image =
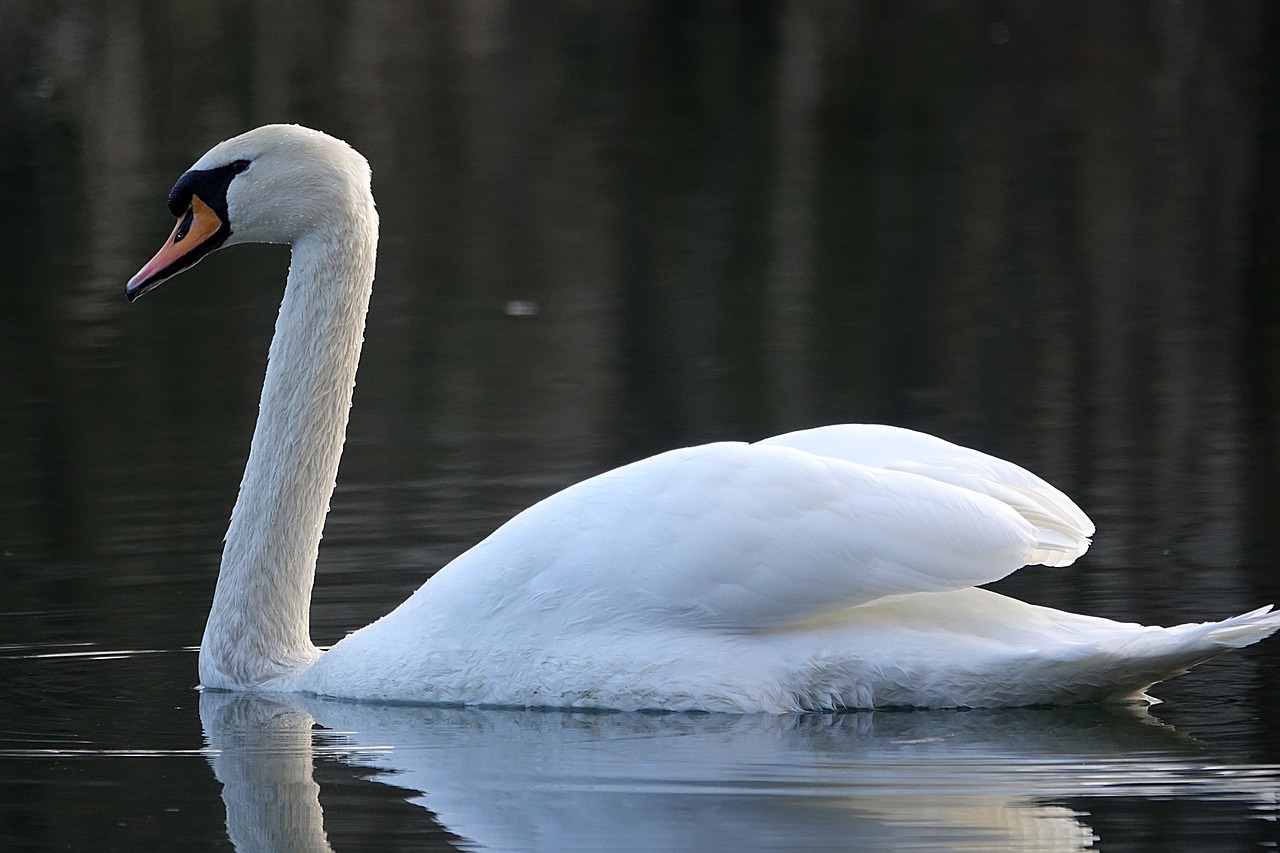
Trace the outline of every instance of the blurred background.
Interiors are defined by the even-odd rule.
[[[99,553],[118,539],[121,512],[167,536],[186,501],[209,491],[220,512],[199,501],[189,521],[216,530],[225,522],[246,448],[288,251],[264,246],[224,253],[135,307],[123,302],[122,285],[169,233],[165,196],[176,177],[213,143],[263,122],[303,122],[347,139],[371,160],[383,227],[378,276],[338,500],[376,501],[380,529],[347,529],[339,510],[331,534],[418,541],[425,515],[506,515],[527,497],[659,449],[719,438],[749,439],[824,422],[881,421],[930,431],[1024,463],[1073,494],[1100,526],[1089,560],[1127,612],[1188,590],[1242,585],[1241,602],[1280,596],[1280,582],[1260,559],[1276,546],[1280,371],[1278,14],[1269,3],[553,3],[273,2],[255,3],[0,2],[0,40],[0,359],[0,538],[9,561]],[[1158,586],[1133,571],[1158,566]]]
[[[297,121],[345,138],[370,159],[382,224],[378,271],[348,442],[321,558],[314,636],[329,643],[388,609],[443,563],[530,502],[596,471],[667,448],[719,438],[748,439],[832,421],[877,421],[926,430],[1028,466],[1072,495],[1099,525],[1094,549],[1072,569],[1027,571],[999,587],[1031,601],[1139,622],[1221,618],[1280,598],[1274,554],[1280,542],[1280,5],[1267,2],[657,2],[129,2],[0,0],[0,589],[4,643],[102,642],[171,650],[198,644],[225,526],[245,458],[288,250],[247,246],[220,254],[133,306],[122,287],[172,229],[164,198],[176,178],[213,143],[261,123]],[[1280,756],[1276,646],[1260,646],[1199,682],[1206,695],[1251,694],[1257,749]]]

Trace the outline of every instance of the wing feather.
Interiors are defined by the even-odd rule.
[[[1088,549],[1095,527],[1086,514],[1066,495],[1036,475],[1008,461],[925,434],[901,428],[874,424],[841,424],[794,432],[767,439],[760,444],[791,447],[815,454],[887,469],[906,471],[981,493],[1007,504],[1038,528],[1039,546],[1028,562],[1053,566],[1069,565]]]

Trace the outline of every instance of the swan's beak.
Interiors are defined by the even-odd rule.
[[[126,287],[126,298],[132,302],[163,282],[193,265],[220,245],[230,232],[224,220],[197,196],[193,195],[186,213],[179,218],[171,235],[156,255],[131,278]]]

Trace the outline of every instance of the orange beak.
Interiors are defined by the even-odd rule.
[[[132,302],[161,283],[193,265],[210,252],[218,247],[229,233],[229,229],[220,216],[197,196],[192,195],[190,206],[184,216],[180,217],[170,237],[152,259],[139,270],[129,281],[126,287],[126,297]]]

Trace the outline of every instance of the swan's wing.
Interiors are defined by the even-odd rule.
[[[549,616],[548,625],[671,625],[682,621],[742,629],[777,628],[889,595],[965,588],[1000,579],[1057,545],[1007,504],[986,494],[910,472],[882,469],[782,446],[723,443],[671,451],[588,479],[529,508],[439,573],[427,586],[459,608],[469,602],[490,615],[515,607],[526,621],[532,609]]]
[[[1056,566],[1069,565],[1088,549],[1095,527],[1086,514],[1066,495],[1036,475],[1012,463],[926,434],[892,426],[871,424],[841,424],[794,432],[767,439],[760,444],[791,447],[819,455],[891,470],[906,471],[984,494],[1006,503],[1039,529],[1044,548],[1028,562]]]

